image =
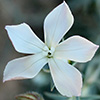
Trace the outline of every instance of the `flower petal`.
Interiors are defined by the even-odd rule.
[[[82,77],[80,72],[75,68],[67,63],[67,62],[60,60],[53,58],[55,59],[50,59],[49,62],[50,69],[51,73],[55,86],[57,89],[62,95],[70,97],[75,96],[79,96],[81,95],[82,81]]]
[[[27,78],[32,78],[36,76],[42,68],[47,62],[47,58],[45,57],[40,53],[38,54],[29,56],[25,57],[24,57],[10,61],[7,65],[4,71],[4,76],[3,80],[4,82],[10,80],[22,79]]]
[[[44,46],[44,43],[38,38],[27,24],[23,23],[22,24],[16,25],[8,25],[4,28],[6,29],[11,40],[16,50],[17,51],[21,53],[24,53],[31,54],[40,52]]]
[[[45,41],[45,42],[48,46],[49,47],[55,47],[60,41],[65,34],[71,27],[73,23],[73,21],[74,19],[72,14],[68,6],[65,1],[63,3],[58,6],[50,13],[48,15],[45,19],[44,24]]]
[[[82,37],[78,36],[73,36],[69,38],[68,39],[61,43],[57,46],[56,51],[54,55],[56,56],[54,57],[61,58],[62,58],[78,62],[85,62],[90,61],[93,57],[99,46],[94,44],[88,40]]]

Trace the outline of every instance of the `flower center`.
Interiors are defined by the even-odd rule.
[[[43,49],[43,54],[49,58],[53,57],[53,55],[55,50],[56,49],[52,47],[49,49],[46,45]]]

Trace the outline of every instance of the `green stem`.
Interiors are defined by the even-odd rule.
[[[76,100],[80,100],[80,97],[76,97]]]

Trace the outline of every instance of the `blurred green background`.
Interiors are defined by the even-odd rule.
[[[21,57],[26,55],[17,53],[14,49],[10,41],[4,28],[6,24],[7,25],[11,25],[18,24],[25,22],[30,25],[33,30],[37,35],[39,37],[44,41],[43,38],[44,37],[43,30],[43,23],[45,18],[50,11],[59,4],[63,2],[63,0],[0,0],[0,100],[15,100],[15,96],[21,93],[24,93],[28,91],[35,91],[40,93],[44,96],[45,100],[68,100],[66,98],[62,98],[62,99],[58,96],[54,95],[47,93],[48,92],[54,93],[58,93],[55,88],[52,92],[49,90],[51,89],[50,85],[51,81],[51,76],[43,71],[37,76],[34,78],[29,80],[11,81],[3,83],[2,84],[3,75],[3,71],[8,61],[12,60],[12,59]],[[100,0],[66,0],[74,16],[75,20],[73,27],[71,29],[65,37],[66,38],[73,35],[79,35],[84,37],[88,39],[94,43],[100,45]],[[76,66],[80,71],[83,75],[83,80],[84,82],[82,92],[82,97],[87,97],[90,95],[100,95],[100,50],[99,48],[94,57],[90,62],[83,64],[76,64]],[[82,98],[85,100],[96,100],[96,98],[92,99],[86,98]]]

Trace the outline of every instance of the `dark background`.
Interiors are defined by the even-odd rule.
[[[50,86],[51,78],[49,74],[42,71],[41,72],[38,76],[33,79],[27,80],[14,81],[10,81],[5,83],[2,82],[3,76],[3,71],[8,61],[12,60],[12,59],[20,57],[25,56],[25,55],[17,53],[14,49],[10,41],[4,28],[6,24],[7,25],[12,25],[19,24],[23,22],[25,22],[30,25],[39,38],[43,40],[44,35],[43,32],[43,23],[45,18],[50,11],[58,5],[64,1],[62,0],[0,0],[0,100],[14,100],[15,96],[21,93],[24,93],[28,91],[36,91],[40,93],[44,96],[45,100],[51,100],[51,99],[51,98],[45,95],[45,92],[50,92]],[[79,35],[84,37],[88,39],[94,43],[100,45],[100,0],[66,0],[74,16],[75,20],[73,27],[71,29],[65,37],[66,38],[73,35]],[[99,49],[95,56],[90,62],[83,64],[78,64],[76,65],[83,75],[84,86],[83,87],[82,92],[82,96],[95,95],[99,95],[100,93],[100,49]],[[58,93],[55,89],[53,92]],[[56,99],[52,99],[53,100],[55,100]]]

